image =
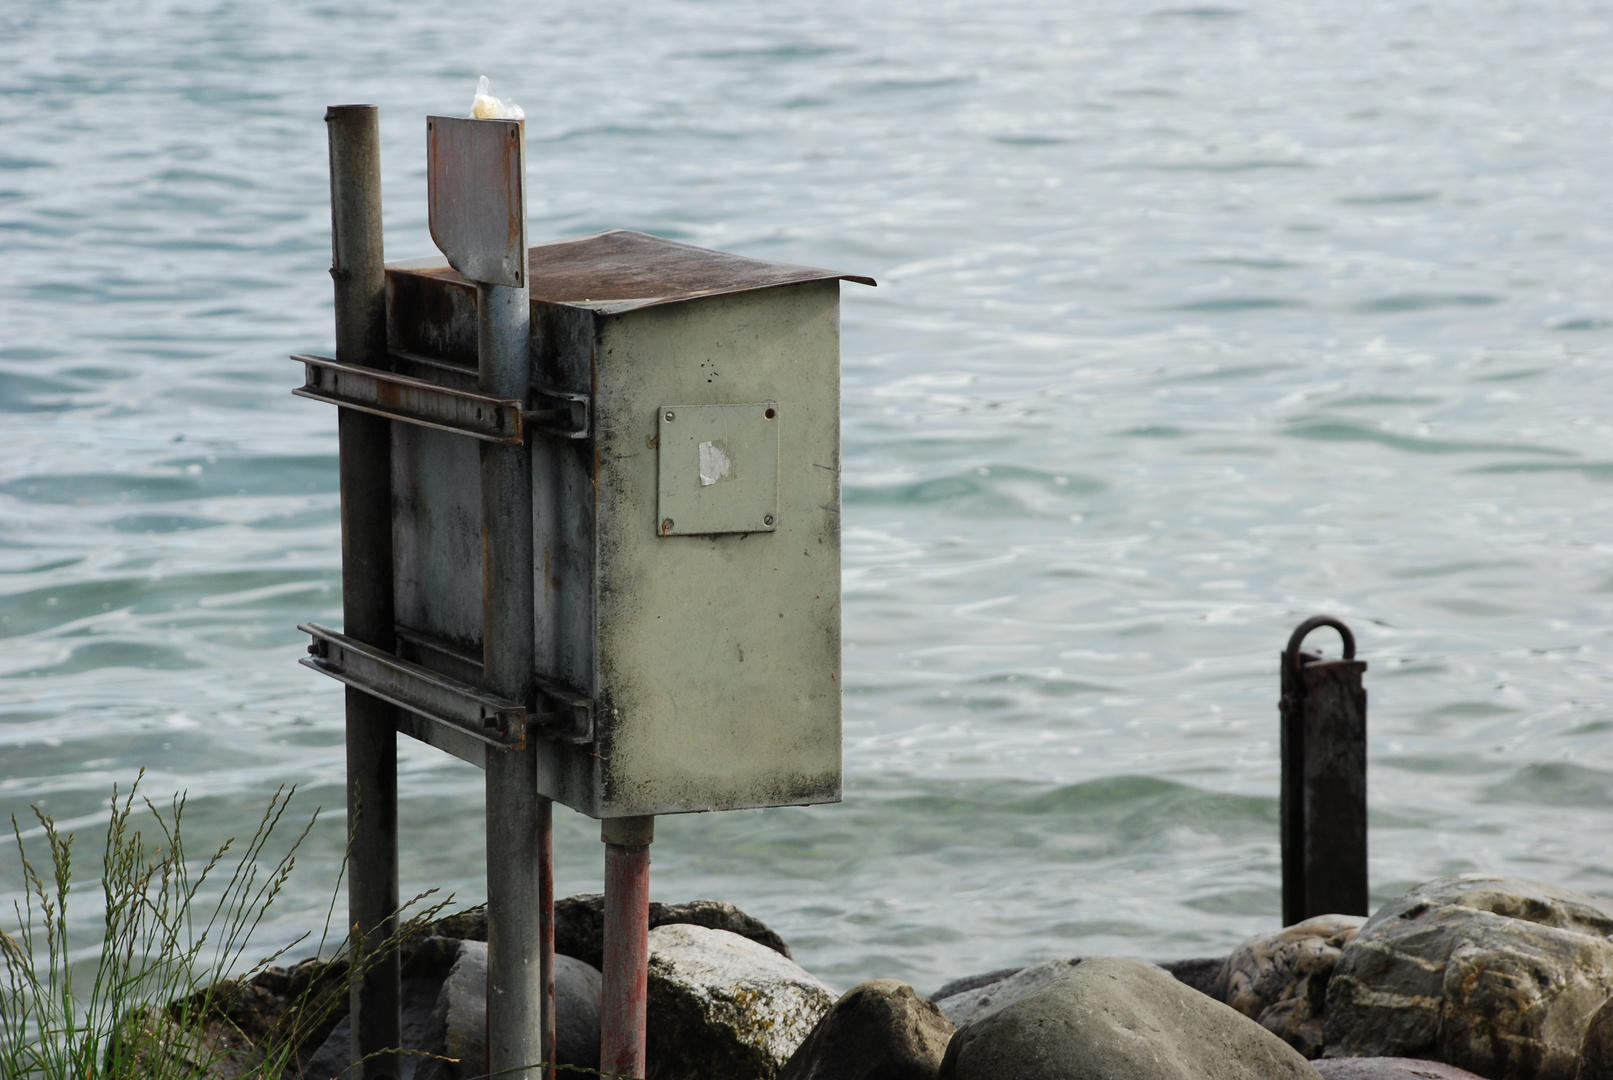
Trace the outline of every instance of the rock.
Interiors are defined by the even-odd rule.
[[[1302,1080],[1317,1080],[1308,1062],[1282,1040],[1235,1011],[1186,986],[1156,966],[1126,959],[1098,958],[1077,962],[1058,978],[956,1031],[939,1071],[939,1080]]]
[[[714,900],[697,900],[678,904],[651,903],[649,924],[652,929],[665,925],[687,924],[728,931],[756,942],[791,959],[790,949],[781,937],[762,922],[728,903]],[[578,958],[599,969],[603,963],[603,894],[579,894],[555,901],[556,952]]]
[[[934,1080],[955,1027],[934,1003],[918,996],[908,984],[883,978],[858,984],[839,999],[779,1072],[777,1080]]]
[[[445,1052],[444,1028],[434,1009],[443,983],[443,978],[429,975],[409,977],[407,973],[401,981],[401,1044],[404,1049],[423,1053],[401,1055],[401,1080],[420,1080],[433,1074],[436,1061],[422,1054],[440,1055]],[[303,1060],[300,1067],[303,1080],[351,1080],[357,1070],[349,1070],[351,1047],[351,1019],[345,1015],[311,1056]]]
[[[651,928],[679,923],[705,926],[740,934],[791,959],[792,954],[786,942],[765,924],[729,903],[713,900],[695,900],[678,904],[651,903],[649,924]],[[580,959],[597,969],[603,965],[603,894],[578,894],[555,901],[556,953]],[[488,934],[485,904],[448,917],[433,925],[432,934],[459,939],[485,941]]]
[[[133,1060],[117,1071],[119,1075],[192,1077],[196,1080],[244,1080],[261,1076],[266,1055],[229,1021],[214,1017],[199,1025],[187,1027],[176,1021],[166,1010],[152,1008],[125,1019],[111,1041],[107,1058],[132,1056]]]
[[[1393,1057],[1349,1057],[1318,1060],[1311,1063],[1326,1080],[1480,1080],[1475,1074],[1448,1064],[1417,1059]]]
[[[1410,1057],[1439,1060],[1496,1080],[1573,1080],[1590,1018],[1613,993],[1613,903],[1518,878],[1467,874],[1426,883],[1379,909],[1342,952],[1328,990],[1325,1032],[1328,1056]]]
[[[486,1074],[486,1037],[487,943],[468,939],[461,943],[456,961],[442,986],[432,1011],[432,1022],[442,1033],[442,1054],[458,1062],[430,1061],[422,1065],[414,1080],[461,1080]],[[601,972],[573,957],[556,955],[556,1045],[552,1058],[560,1063],[590,1069],[599,1068]]]
[[[1343,949],[1366,920],[1362,916],[1321,915],[1284,928],[1248,938],[1227,959],[1209,993],[1273,1032],[1309,1059],[1322,1056],[1327,987]]]
[[[1003,980],[1021,971],[1023,967],[1011,967],[953,980],[928,996],[930,1000],[937,1001],[970,990],[981,988]]]
[[[937,1000],[936,1003],[951,1022],[960,1028],[984,1017],[1011,1003],[1039,990],[1067,974],[1073,968],[1083,962],[1083,958],[1068,958],[1048,961],[1022,969],[1007,978]]]
[[[1177,961],[1164,962],[1159,965],[1185,985],[1220,1000],[1217,983],[1227,958],[1218,956],[1217,958],[1196,958]]]
[[[1582,1041],[1575,1080],[1613,1080],[1613,999],[1599,1007],[1588,1023],[1586,1032]]]
[[[823,983],[778,952],[731,932],[689,924],[670,924],[650,931],[647,1069],[658,1080],[772,1080],[836,1000],[833,992]]]

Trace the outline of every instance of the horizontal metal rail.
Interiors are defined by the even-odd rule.
[[[316,624],[300,624],[299,629],[313,637],[308,656],[298,662],[356,688],[498,750],[522,750],[526,744],[528,713],[526,707],[446,676]]]
[[[305,365],[305,386],[294,390],[293,394],[406,422],[447,431],[498,444],[520,444],[525,437],[522,401],[444,387],[435,383],[372,368],[343,364],[332,359],[299,353],[291,358]]]

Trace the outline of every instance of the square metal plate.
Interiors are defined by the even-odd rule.
[[[748,404],[690,406],[666,405],[659,408],[657,441],[659,478],[657,532],[663,536],[764,532],[775,531],[778,512],[778,408],[774,401]]]

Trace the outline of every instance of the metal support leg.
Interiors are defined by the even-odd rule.
[[[539,796],[537,803],[538,833],[538,900],[539,946],[542,985],[540,995],[541,1029],[541,1044],[545,1053],[545,1060],[552,1062],[556,1060],[557,1017],[555,1000],[556,970],[555,963],[553,805],[551,800]],[[556,1071],[552,1066],[544,1070],[544,1080],[555,1080]]]
[[[348,882],[349,920],[360,962],[370,966],[351,988],[352,1060],[364,1064],[350,1075],[377,1080],[400,1076],[399,1055],[377,1053],[400,1045],[399,961],[395,951],[376,959],[377,948],[397,931],[398,865],[395,719],[393,706],[350,688],[346,694],[346,732],[350,858]],[[383,368],[386,364],[385,295],[377,107],[370,105],[333,106],[326,111],[330,159],[337,358],[345,363]],[[390,421],[342,408],[339,423],[345,633],[388,652],[395,648],[392,571]]]
[[[646,1045],[650,843],[653,839],[653,816],[609,819],[602,821],[602,838],[606,844],[603,978],[601,1008],[601,1071],[633,1077],[645,1077]]]
[[[535,1079],[539,1070],[528,1068],[544,1060],[542,988],[546,980],[542,967],[540,882],[546,802],[537,793],[535,745],[530,740],[525,750],[489,754],[486,768],[489,926],[488,1069],[494,1075]],[[481,444],[481,495],[483,578],[483,649],[485,686],[497,694],[525,703],[530,697],[534,652],[534,582],[531,477],[527,447]],[[529,309],[527,289],[478,284],[479,389],[499,396],[526,398],[530,380],[528,345]]]

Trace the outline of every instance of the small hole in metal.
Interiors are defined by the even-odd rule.
[[[772,408],[765,409],[765,417],[770,420],[776,418],[776,411]]]

